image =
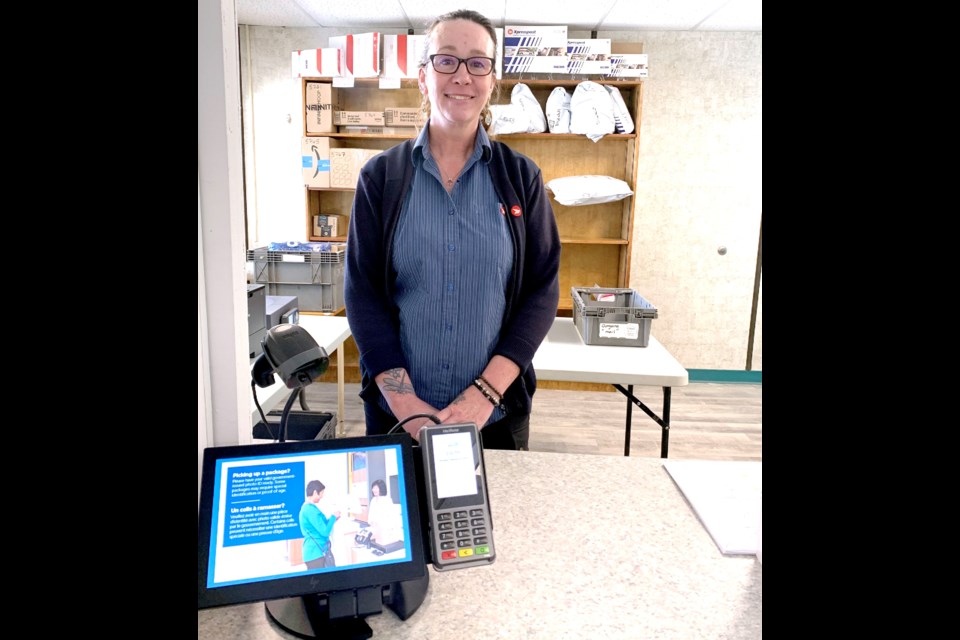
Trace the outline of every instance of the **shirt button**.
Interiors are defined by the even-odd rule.
[[[447,331],[452,331],[453,329],[453,325],[451,324],[447,324],[446,327]]]
[[[448,215],[452,216],[456,212],[452,209],[448,210]]]
[[[449,364],[445,363],[442,366],[442,367],[444,370],[448,370],[449,368]]]
[[[455,245],[453,244],[448,244],[448,250],[452,252],[455,251]]]
[[[448,291],[453,291],[454,289],[454,284],[452,283],[447,283],[446,287]]]

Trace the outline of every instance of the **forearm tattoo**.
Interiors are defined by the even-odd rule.
[[[406,372],[401,368],[397,368],[386,371],[386,376],[384,379],[384,391],[387,391],[398,394],[413,394],[414,390],[411,384],[406,381]]]

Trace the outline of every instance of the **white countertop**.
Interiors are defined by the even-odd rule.
[[[573,639],[633,640],[649,638],[685,640],[696,639],[756,640],[762,637],[762,566],[754,556],[723,556],[658,459],[531,452],[485,451],[497,559],[492,565],[444,572],[430,570],[430,586],[422,606],[405,622],[390,609],[367,619],[376,640],[503,640],[556,640]],[[258,640],[293,637],[270,621],[262,603],[198,611],[198,640]]]

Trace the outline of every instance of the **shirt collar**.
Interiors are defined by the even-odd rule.
[[[411,154],[415,166],[420,166],[426,157],[430,154],[429,147],[429,122],[423,128],[415,140]],[[478,126],[478,133],[476,137],[474,151],[474,158],[479,154],[480,161],[488,164],[492,156],[492,145],[489,136],[482,126]]]

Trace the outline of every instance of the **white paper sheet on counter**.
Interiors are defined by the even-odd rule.
[[[752,555],[757,553],[759,546],[762,515],[762,462],[735,461],[665,460],[664,466],[671,476],[723,554],[734,555]]]

